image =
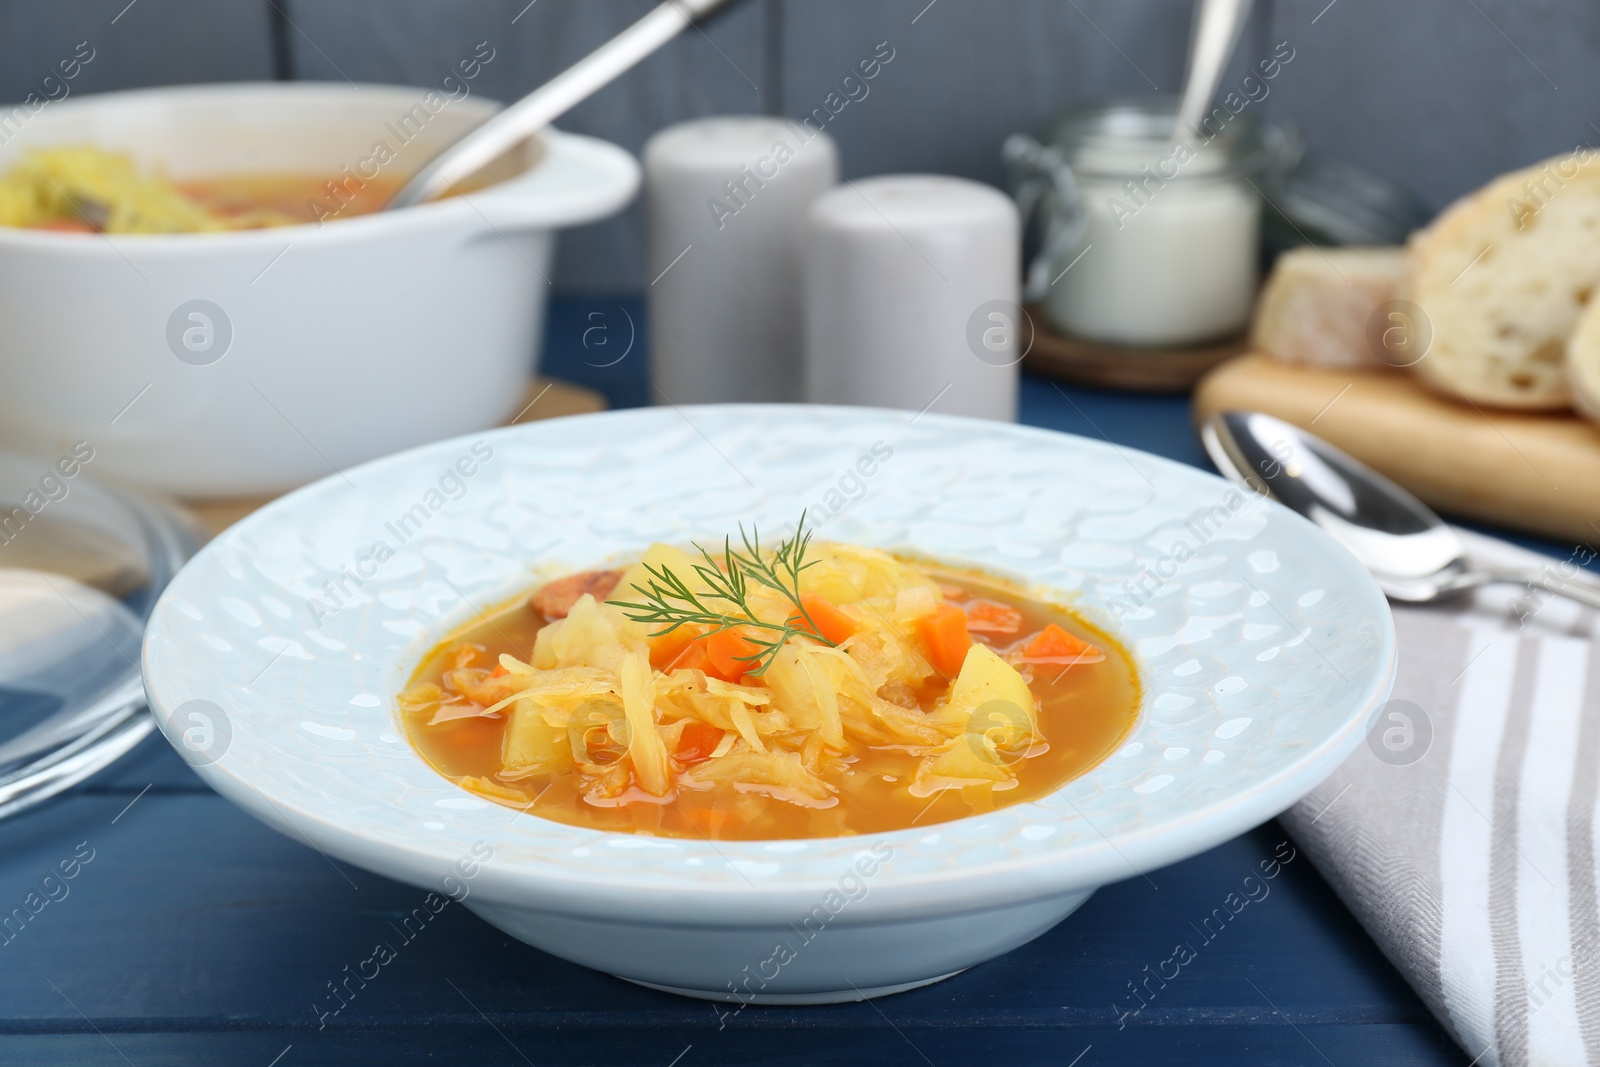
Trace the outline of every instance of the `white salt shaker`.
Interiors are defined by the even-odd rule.
[[[1011,199],[991,187],[963,179],[931,175],[899,175],[866,179],[836,188],[817,200],[808,217],[806,282],[806,397],[812,402],[872,405],[1014,421],[1017,407],[1018,363],[1032,335],[1020,308],[1020,220]]]
[[[726,116],[686,122],[659,132],[645,145],[644,160],[652,374],[662,403],[793,401],[801,395],[803,243],[805,213],[815,199],[838,181],[838,154],[827,134],[786,120],[756,116]]]

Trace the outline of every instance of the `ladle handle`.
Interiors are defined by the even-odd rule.
[[[404,208],[440,196],[524,139],[542,129],[643,60],[696,21],[726,4],[730,0],[665,0],[638,21],[544,85],[505,108],[434,158],[404,185],[384,209]]]

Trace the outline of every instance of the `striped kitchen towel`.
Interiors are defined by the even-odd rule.
[[[1288,829],[1358,919],[1477,1065],[1591,1064],[1600,1067],[1600,910],[1596,807],[1600,792],[1600,624],[1591,610],[1524,588],[1500,586],[1483,590],[1449,608],[1394,607],[1401,657],[1394,696],[1374,719],[1365,745],[1323,785],[1282,818]],[[1566,561],[1535,555],[1498,541],[1463,533],[1474,557],[1503,564],[1545,567],[1567,577],[1595,554],[1583,545]]]

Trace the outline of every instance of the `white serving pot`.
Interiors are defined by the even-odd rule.
[[[94,447],[94,474],[188,496],[225,496],[280,491],[383,454],[496,424],[515,413],[538,355],[557,229],[614,214],[632,198],[640,181],[636,160],[611,143],[551,130],[542,136],[536,166],[480,192],[404,210],[293,227],[216,234],[96,236],[0,227],[0,446],[52,460],[80,439]],[[408,172],[500,107],[471,94],[429,109],[427,88],[268,83],[139,90],[79,98],[42,108],[0,147],[0,171],[33,146],[85,143],[127,152],[179,179],[229,173],[371,173],[374,148],[382,141],[399,152],[380,174]]]

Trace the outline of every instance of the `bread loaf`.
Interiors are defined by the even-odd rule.
[[[1434,223],[1411,238],[1408,297],[1424,311],[1432,330],[1431,348],[1413,369],[1424,382],[1446,394],[1463,396],[1477,403],[1524,409],[1561,409],[1572,402],[1565,369],[1567,342],[1600,282],[1600,159],[1586,146],[1573,153],[1499,178],[1448,208]]]
[[[1579,411],[1590,419],[1600,423],[1600,302],[1590,302],[1568,342],[1566,352],[1566,370],[1574,405]]]
[[[1369,320],[1379,306],[1398,297],[1407,272],[1407,255],[1401,247],[1353,247],[1319,248],[1306,246],[1289,250],[1279,257],[1261,295],[1254,322],[1252,346],[1283,362],[1329,367],[1369,367],[1382,362],[1368,343]]]

